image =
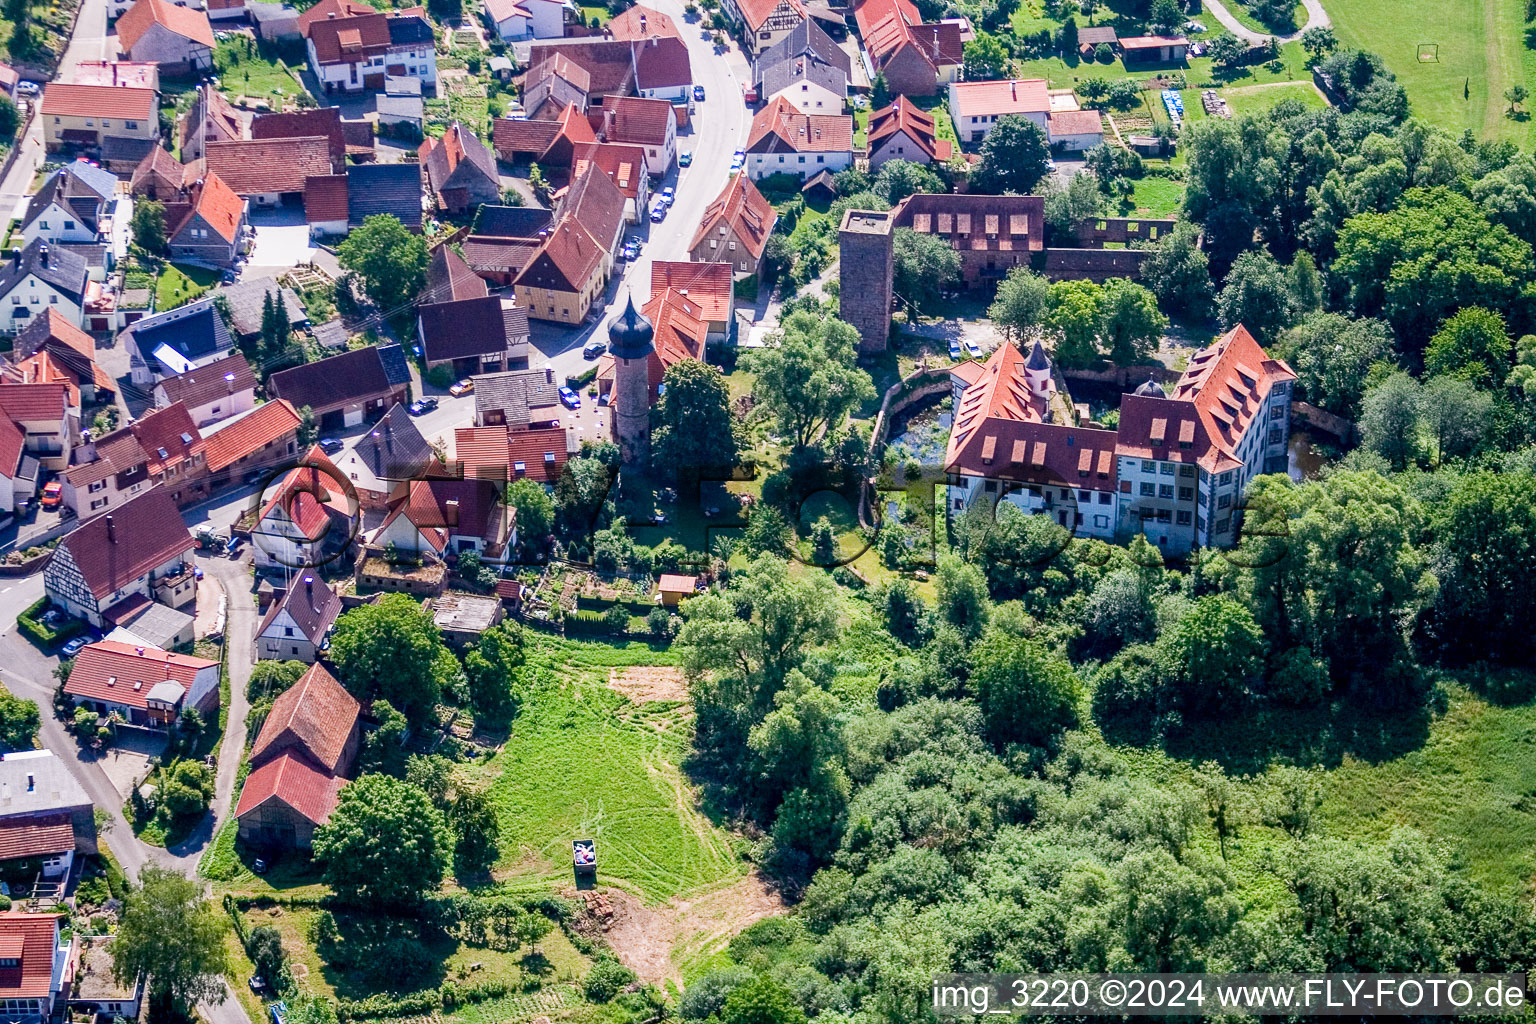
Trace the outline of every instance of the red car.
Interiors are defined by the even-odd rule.
[[[46,509],[58,508],[62,501],[62,484],[57,481],[51,481],[44,486],[41,499],[41,506]]]

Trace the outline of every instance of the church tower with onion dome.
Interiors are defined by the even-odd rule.
[[[649,472],[650,446],[650,409],[654,393],[649,380],[650,358],[653,352],[654,326],[636,308],[630,294],[624,312],[609,325],[609,349],[614,359],[613,410],[616,437],[620,448],[624,468]]]

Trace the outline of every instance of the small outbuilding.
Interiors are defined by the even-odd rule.
[[[697,589],[698,577],[690,575],[672,574],[662,574],[659,581],[658,588],[662,604],[669,607],[677,607],[683,599],[693,596]]]

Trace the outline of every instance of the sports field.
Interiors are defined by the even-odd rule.
[[[1456,132],[1469,127],[1482,138],[1506,138],[1528,146],[1531,141],[1532,121],[1507,118],[1504,92],[1516,82],[1536,87],[1536,56],[1527,45],[1523,0],[1323,0],[1342,43],[1378,53],[1406,88],[1414,115]],[[1420,61],[1419,44],[1437,44],[1438,60]]]

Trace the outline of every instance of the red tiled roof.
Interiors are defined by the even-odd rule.
[[[951,88],[957,110],[951,111],[957,119],[968,117],[1050,112],[1050,104],[1047,81],[1042,79],[1028,79],[955,83]]]
[[[0,913],[0,942],[4,942],[10,951],[19,952],[19,967],[0,969],[0,998],[21,999],[40,999],[48,997],[52,989],[53,963],[61,914],[35,914],[12,910]]]
[[[476,274],[461,256],[446,244],[440,244],[432,250],[427,275],[427,293],[418,299],[418,305],[452,302],[460,300],[483,298],[489,294],[485,281]]]
[[[125,50],[131,50],[153,24],[157,24],[182,37],[212,48],[215,41],[209,20],[203,11],[177,5],[166,0],[138,0],[117,20],[116,27],[119,44]]]
[[[563,122],[505,118],[494,119],[492,130],[493,146],[496,152],[506,160],[518,154],[531,154],[536,158],[542,157],[551,144],[560,133]],[[591,135],[591,129],[583,117],[579,122],[586,127],[586,133]]]
[[[571,185],[559,208],[559,216],[540,248],[520,274],[517,283],[527,286],[562,291],[580,292],[593,275],[600,271],[603,260],[623,223],[625,199],[623,194],[607,175],[597,168],[591,168]]]
[[[140,162],[132,173],[130,180],[130,190],[134,196],[160,197],[164,201],[180,190],[185,179],[186,168],[161,145],[157,144]]]
[[[654,36],[681,38],[676,25],[668,15],[657,10],[637,4],[612,19],[605,27],[606,32],[616,39],[627,40],[643,40]]]
[[[8,417],[0,416],[0,472],[11,474],[18,468],[25,446],[25,435]]]
[[[312,22],[306,33],[321,64],[354,63],[367,57],[380,55],[388,49],[390,42],[389,24],[384,14],[371,11],[367,14]]]
[[[852,151],[853,118],[846,115],[820,115],[803,113],[781,95],[776,97],[754,116],[746,148],[750,152],[774,152],[782,150],[801,153]]]
[[[512,431],[504,426],[459,428],[455,432],[454,456],[466,478],[496,482],[527,477],[541,482],[556,483],[567,457],[567,442],[564,429],[559,427]],[[523,471],[519,473],[515,465],[523,463]]]
[[[329,495],[326,481],[344,478],[326,473],[306,459],[305,464],[291,470],[277,486],[272,496],[261,509],[258,520],[264,520],[276,510],[281,510],[310,541],[317,541],[325,536],[331,525],[325,503]]]
[[[145,414],[131,424],[130,428],[144,450],[151,474],[158,474],[185,461],[192,460],[204,452],[204,442],[185,405],[178,402]]]
[[[531,18],[531,12],[516,0],[484,0],[484,5],[493,22],[499,23],[513,17]]]
[[[898,133],[903,133],[921,148],[930,160],[939,159],[934,117],[918,108],[906,97],[898,96],[892,104],[872,113],[868,129],[868,147],[872,154],[884,140]]]
[[[49,856],[74,850],[75,844],[74,832],[69,812],[57,812],[32,817],[0,819],[0,861]],[[5,938],[0,932],[0,941]]]
[[[697,250],[710,237],[719,237],[722,227],[751,253],[754,259],[760,259],[777,216],[771,205],[754,186],[744,172],[738,172],[722,192],[705,210],[699,227],[690,243],[689,251]]]
[[[205,459],[209,471],[215,473],[290,433],[296,434],[301,422],[300,416],[286,400],[274,399],[259,406],[239,419],[205,437]]]
[[[280,113],[258,114],[251,122],[250,137],[254,140],[304,138],[318,136],[326,137],[333,170],[345,171],[346,143],[339,107],[319,107],[311,109]]]
[[[314,824],[319,825],[327,821],[337,803],[344,780],[320,770],[301,757],[285,752],[253,770],[247,776],[235,812],[236,818],[241,817],[273,799],[277,799]]]
[[[16,421],[48,421],[62,419],[66,413],[69,391],[68,384],[54,382],[0,385],[0,410]]]
[[[666,100],[635,97],[621,97],[608,102],[605,129],[606,141],[659,147],[665,145],[669,123],[675,123],[672,105]]]
[[[304,181],[304,201],[306,221],[311,224],[330,222],[344,222],[348,221],[349,203],[348,175],[344,174],[307,176]]]
[[[310,25],[317,21],[330,19],[334,15],[337,19],[374,13],[375,9],[370,5],[359,0],[321,0],[299,15],[297,27],[301,35],[307,36]]]
[[[57,308],[49,306],[42,315],[35,318],[16,337],[16,350],[35,350],[51,341],[59,342],[87,359],[95,360],[95,343],[93,338],[67,319]]]
[[[149,691],[159,682],[174,681],[189,691],[199,672],[209,668],[217,668],[217,661],[114,641],[105,640],[85,646],[77,656],[64,691],[73,697],[146,709]]]
[[[693,80],[689,51],[680,38],[669,36],[652,36],[642,40],[633,41],[636,82],[637,89],[646,90],[690,85]]]
[[[348,766],[341,763],[348,741],[361,713],[361,705],[325,668],[317,664],[308,669],[303,677],[276,699],[251,749],[250,762],[258,766],[280,750],[300,750],[319,767],[333,773],[344,772]]]
[[[1241,324],[1195,354],[1169,397],[1128,395],[1122,398],[1119,426],[1119,453],[1126,456],[1198,464],[1209,472],[1222,472],[1242,465],[1237,453],[1249,428],[1265,429],[1260,413],[1275,382],[1295,380],[1295,374],[1285,362],[1268,356]]]
[[[194,215],[199,216],[228,243],[235,243],[245,211],[245,201],[232,190],[216,173],[210,172],[194,190],[190,209],[185,220],[169,233],[174,238]]]
[[[501,539],[500,526],[504,519],[496,487],[492,482],[480,479],[459,480],[419,480],[411,482],[407,496],[393,507],[380,527],[381,532],[402,515],[440,552],[453,536],[478,537],[491,544]],[[451,509],[449,502],[457,502]]]
[[[244,196],[278,193],[300,193],[304,191],[306,178],[331,174],[328,141],[322,136],[302,138],[208,142],[205,148],[207,169],[224,180],[235,193]]]
[[[778,6],[781,0],[737,0],[737,7],[750,30],[757,33]],[[782,0],[787,3],[793,12],[800,17],[809,16],[801,0]]]
[[[639,146],[620,143],[587,143],[577,147],[572,167],[572,175],[577,178],[586,171],[589,166],[596,166],[604,172],[628,199],[638,199],[641,176],[646,175],[644,150]]]
[[[697,588],[698,576],[664,573],[658,578],[658,590],[663,593],[691,593]]]
[[[686,293],[687,298],[699,307],[701,317],[706,320],[718,321],[726,319],[732,304],[733,290],[733,273],[731,264],[723,262],[706,263],[698,262],[656,260],[651,264],[651,296],[669,288]]]

